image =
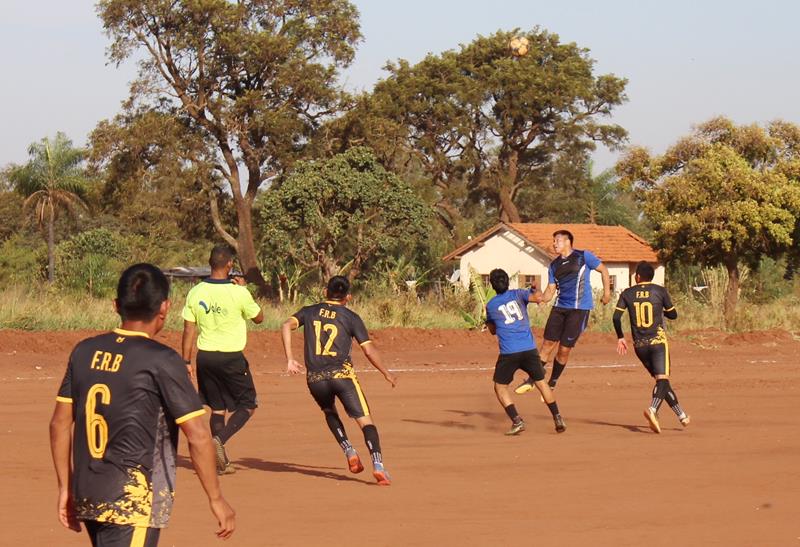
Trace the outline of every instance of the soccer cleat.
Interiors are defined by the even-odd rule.
[[[562,416],[560,414],[556,414],[558,415],[555,415],[553,419],[554,419],[555,429],[557,433],[562,433],[567,430],[566,429],[566,425],[564,421]]]
[[[356,451],[350,448],[345,454],[350,472],[356,474],[361,472],[365,469]]]
[[[228,462],[224,468],[223,470],[217,470],[217,474],[219,475],[223,475],[232,474],[236,472],[236,470],[232,463]]]
[[[691,420],[690,416],[686,415],[684,417],[680,418],[680,423],[681,423],[683,427],[687,427],[690,424]]]
[[[382,464],[374,464],[373,475],[377,481],[378,485],[383,486],[387,486],[391,485],[391,479],[388,472],[384,468]]]
[[[532,378],[528,378],[521,384],[515,388],[515,393],[519,394],[523,394],[528,392],[532,390],[534,386]]]
[[[225,470],[230,463],[230,461],[227,456],[224,446],[221,441],[216,435],[212,439],[214,446],[216,459],[216,463],[218,474],[224,474]]]
[[[656,413],[652,408],[648,407],[644,412],[644,416],[648,421],[649,426],[652,431],[659,434],[661,430]]]
[[[510,436],[517,435],[526,429],[524,421],[520,420],[512,424],[512,428],[505,433],[505,435]]]

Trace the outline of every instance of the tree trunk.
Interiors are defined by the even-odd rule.
[[[47,240],[48,250],[48,282],[52,284],[55,278],[54,275],[55,262],[54,249],[54,212],[51,206],[50,215],[48,221],[48,236]]]
[[[506,187],[501,187],[498,193],[500,209],[500,221],[504,222],[517,223],[521,222],[519,211],[515,204],[513,202],[511,195],[511,189]]]
[[[251,204],[248,200],[234,196],[234,200],[237,212],[238,227],[237,248],[239,261],[243,271],[245,278],[248,282],[256,284],[260,296],[267,298],[274,297],[271,285],[267,283],[260,270],[258,264],[253,235],[252,220],[252,211]]]
[[[726,288],[724,304],[724,320],[727,328],[732,327],[735,314],[735,309],[737,304],[740,284],[740,274],[738,266],[738,261],[734,256],[725,260],[725,266],[728,273],[728,283]]]

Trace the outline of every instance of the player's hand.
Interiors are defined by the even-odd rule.
[[[244,277],[240,276],[233,276],[231,279],[232,282],[240,286],[246,286],[246,281]]]
[[[602,298],[601,301],[603,305],[607,305],[610,302],[611,296],[609,292],[605,292],[607,293],[604,293]]]
[[[298,374],[302,373],[304,369],[303,365],[298,362],[298,361],[294,359],[287,360],[287,371],[291,374]]]
[[[626,355],[628,348],[627,344],[625,340],[625,339],[620,338],[622,339],[618,339],[617,348],[617,353],[620,355]]]
[[[384,374],[384,379],[391,384],[393,388],[396,387],[397,381],[398,381],[397,377],[390,372],[386,371],[388,372]]]
[[[233,533],[235,529],[235,513],[233,509],[224,498],[220,497],[219,499],[210,501],[210,505],[212,512],[218,520],[219,528],[216,532],[217,537],[221,539],[228,539]]]
[[[73,501],[68,489],[64,489],[59,492],[58,505],[58,516],[59,520],[64,527],[77,532],[81,532],[81,526],[75,515]]]

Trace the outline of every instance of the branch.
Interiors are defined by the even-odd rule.
[[[209,206],[210,204],[212,222],[216,230],[226,242],[230,244],[232,247],[238,251],[238,242],[230,233],[226,231],[222,224],[219,213],[218,205],[216,196],[214,194],[213,190],[209,190]]]

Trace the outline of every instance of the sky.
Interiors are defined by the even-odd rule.
[[[407,0],[399,2],[356,0],[364,37],[353,64],[342,75],[344,85],[351,90],[369,90],[385,73],[381,70],[386,61],[403,58],[416,63],[428,53],[438,53],[500,30],[543,28],[590,50],[598,74],[611,73],[628,79],[628,102],[615,110],[612,120],[628,129],[630,145],[643,145],[658,154],[695,125],[716,115],[726,115],[738,123],[763,123],[778,118],[800,124],[800,33],[795,29],[800,16],[800,2],[786,1],[648,0],[564,1],[514,0]],[[105,50],[109,42],[96,15],[93,0],[0,0],[0,166],[26,161],[28,144],[62,130],[81,147],[98,122],[116,115],[137,71],[133,61],[118,67],[107,62]],[[594,155],[598,170],[613,166],[618,153],[602,149]]]

